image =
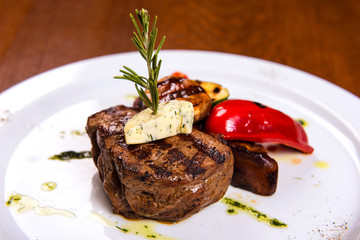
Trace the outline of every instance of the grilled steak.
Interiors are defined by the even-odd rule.
[[[276,191],[278,174],[278,166],[276,161],[267,155],[266,151],[262,145],[252,143],[248,142],[234,141],[229,141],[228,144],[231,148],[233,152],[234,156],[234,174],[232,180],[231,185],[250,191],[256,194],[268,196],[273,194]]]
[[[92,154],[101,179],[103,183],[103,187],[111,202],[115,213],[119,213],[130,218],[139,218],[143,217],[169,221],[177,221],[193,215],[205,207],[219,200],[225,193],[230,183],[233,172],[233,157],[231,148],[213,136],[196,129],[190,134],[182,134],[149,143],[136,145],[126,145],[123,128],[128,119],[136,114],[136,110],[123,106],[116,106],[97,113],[89,117],[86,128],[92,144]]]

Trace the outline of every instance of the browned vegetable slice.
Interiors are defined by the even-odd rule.
[[[159,102],[165,102],[176,99],[179,100],[184,100],[188,101],[192,103],[194,108],[194,121],[195,123],[200,121],[206,117],[211,109],[212,103],[211,99],[207,92],[196,81],[192,80],[180,75],[172,75],[158,80]],[[134,108],[141,109],[145,107],[139,97],[134,103]]]
[[[206,91],[210,97],[212,101],[212,104],[213,106],[223,101],[228,99],[229,95],[228,89],[227,89],[221,85],[216,83],[197,80],[196,80],[200,85]]]
[[[278,175],[278,165],[276,161],[269,156],[266,152],[265,148],[261,145],[253,143],[248,142],[234,141],[229,141],[228,143],[232,150],[234,155],[234,172],[231,184],[235,187],[250,191],[256,194],[267,196],[272,195],[276,191]]]

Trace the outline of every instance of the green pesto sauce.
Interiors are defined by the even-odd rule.
[[[91,151],[82,151],[78,152],[74,151],[67,151],[63,152],[59,153],[61,154],[54,155],[50,157],[49,158],[49,159],[54,160],[65,160],[78,159],[91,158],[92,156]]]
[[[230,214],[237,214],[237,210],[242,210],[250,214],[258,219],[258,221],[265,222],[272,226],[277,227],[287,227],[287,224],[281,222],[277,219],[273,218],[269,218],[266,214],[262,213],[255,209],[239,202],[229,198],[226,197],[222,199],[223,203],[227,204],[229,208],[228,208],[227,212]]]

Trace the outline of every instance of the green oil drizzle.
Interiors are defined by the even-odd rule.
[[[287,227],[287,224],[284,223],[274,218],[269,218],[266,214],[262,213],[255,209],[244,204],[234,200],[226,197],[222,199],[222,202],[228,205],[228,211],[227,209],[228,214],[237,214],[237,210],[241,210],[246,212],[255,217],[259,221],[267,223],[272,226],[277,227]]]
[[[136,235],[141,236],[144,238],[151,239],[170,240],[175,240],[174,238],[170,237],[164,236],[160,234],[155,230],[156,226],[154,223],[150,222],[139,221],[135,221],[127,225],[120,227],[116,225],[115,227],[125,233],[131,233]]]
[[[303,119],[296,119],[296,121],[300,123],[303,127],[308,126],[308,123]]]
[[[105,225],[105,226],[115,228],[126,234],[132,234],[143,237],[144,238],[150,239],[167,240],[175,240],[177,239],[171,237],[165,236],[161,234],[156,231],[156,226],[159,225],[155,222],[143,220],[137,220],[131,221],[127,224],[123,224],[121,225],[98,213],[91,211],[91,215],[90,216],[95,220]]]
[[[91,151],[82,151],[78,152],[74,151],[64,151],[66,152],[62,152],[59,154],[54,155],[50,157],[49,158],[49,159],[54,160],[65,160],[78,159],[91,158],[92,156]]]

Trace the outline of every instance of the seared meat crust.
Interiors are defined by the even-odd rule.
[[[125,197],[125,187],[121,182],[117,171],[113,161],[107,161],[111,158],[108,151],[104,151],[104,149],[110,148],[113,142],[122,137],[117,134],[123,130],[123,126],[131,117],[137,113],[137,111],[120,105],[102,111],[89,117],[87,122],[86,131],[90,138],[92,147],[92,156],[95,164],[98,169],[99,176],[103,183],[103,188],[112,204],[114,212],[123,214],[124,217],[135,219],[140,218],[140,216],[136,215],[131,209]]]
[[[130,218],[139,218],[143,217],[169,221],[177,221],[193,215],[205,207],[219,200],[225,193],[230,183],[233,172],[233,156],[231,148],[213,136],[196,129],[190,134],[182,134],[146,144],[132,145],[126,145],[123,128],[128,119],[137,113],[134,109],[121,106],[116,106],[95,114],[89,117],[86,129],[92,143],[92,154],[105,190],[113,206],[113,211]]]

